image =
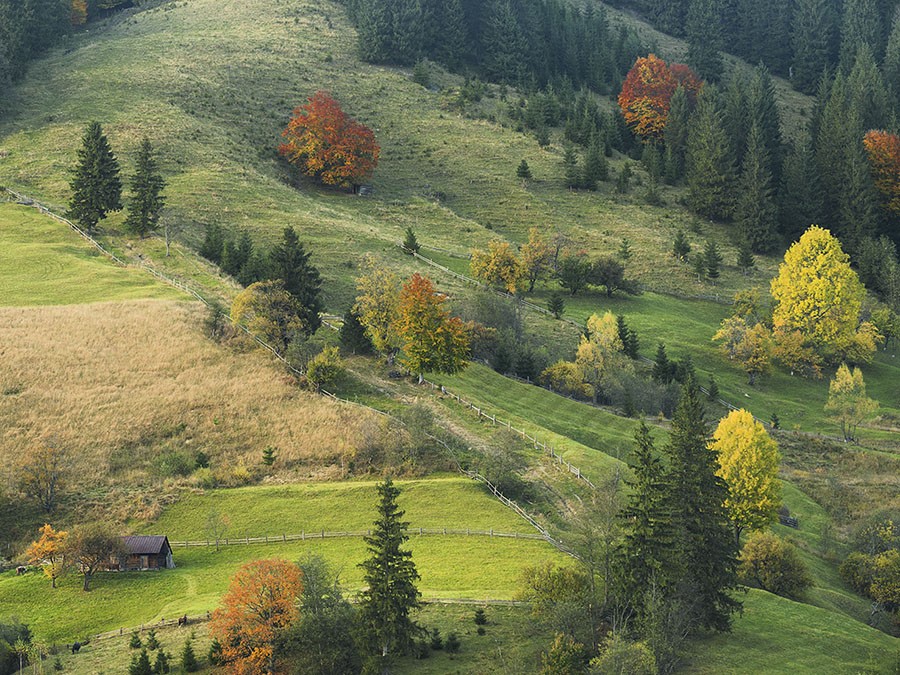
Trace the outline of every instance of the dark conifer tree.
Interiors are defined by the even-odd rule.
[[[686,38],[688,42],[688,64],[705,79],[712,82],[717,82],[721,77],[723,68],[721,55],[719,51],[723,46],[719,12],[715,0],[691,0],[686,21]]]
[[[673,242],[672,253],[679,261],[684,261],[691,250],[691,246],[683,230],[678,229],[676,232]]]
[[[654,359],[654,365],[652,371],[652,378],[656,381],[662,384],[667,384],[672,381],[670,364],[667,355],[664,344],[660,342]]]
[[[726,220],[731,217],[734,209],[734,167],[714,88],[707,86],[701,90],[688,138],[687,167],[688,206],[695,212],[712,219]]]
[[[390,60],[395,50],[394,37],[394,28],[396,24],[394,17],[394,0],[370,0],[366,2],[357,3],[358,48],[361,59],[373,63],[382,63]]]
[[[509,0],[490,0],[481,46],[484,53],[484,70],[493,81],[515,83],[523,72],[526,54],[526,45],[517,19]]]
[[[321,324],[320,312],[322,308],[321,291],[321,280],[318,270],[309,262],[310,254],[306,252],[296,233],[291,226],[284,229],[282,242],[270,252],[270,273],[273,279],[281,279],[284,283],[286,290],[297,299],[303,309],[300,315],[306,334],[311,335],[317,331]]]
[[[894,97],[895,100],[900,98],[900,6],[898,6],[892,20],[891,29],[887,42],[883,64],[883,72],[884,82]]]
[[[222,271],[226,274],[235,277],[239,274],[241,267],[237,247],[232,239],[228,239],[223,246],[220,265]]]
[[[840,194],[838,218],[838,236],[845,250],[852,255],[858,253],[864,238],[876,235],[879,220],[878,197],[872,178],[867,152],[861,141],[846,144],[846,158],[843,167],[843,179]],[[851,129],[856,128],[858,133],[851,136],[861,140],[862,134],[855,117],[851,117],[850,124]]]
[[[755,252],[764,253],[772,250],[774,243],[774,228],[777,216],[777,212],[772,185],[772,180],[768,170],[768,155],[758,123],[752,122],[747,142],[747,151],[744,159],[743,168],[738,184],[738,195],[735,216],[735,224],[742,237],[747,241]],[[710,278],[716,278],[711,273]]]
[[[765,167],[775,184],[779,180],[783,159],[783,145],[780,114],[776,101],[775,86],[768,69],[764,64],[760,64],[756,69],[747,90],[747,100],[750,122],[748,126],[748,132],[754,121],[758,126],[761,139],[766,151],[767,159]]]
[[[848,145],[854,141],[858,142],[861,137],[851,140],[849,102],[846,80],[839,71],[831,87],[828,99],[823,109],[816,137],[815,157],[818,176],[822,190],[823,202],[822,214],[831,226],[837,225],[834,220],[839,208],[839,201],[843,186]]]
[[[688,0],[647,0],[648,12],[652,21],[664,32],[669,33],[678,37],[684,36],[685,32],[685,24],[688,8]]]
[[[723,103],[722,121],[736,168],[741,166],[746,148],[747,133],[751,122],[744,82],[744,75],[734,71],[722,95]]]
[[[216,223],[206,224],[205,231],[205,238],[199,250],[199,254],[208,260],[217,264],[221,262],[224,244],[224,234],[220,226]]]
[[[463,7],[461,0],[437,0],[435,13],[440,27],[440,39],[433,53],[435,58],[453,68],[459,66],[466,58],[467,47],[470,43]]]
[[[588,189],[596,189],[597,182],[604,182],[608,180],[609,176],[609,169],[608,162],[604,154],[602,144],[598,134],[594,133],[591,139],[585,159],[584,170],[584,184],[591,187]]]
[[[843,16],[841,25],[840,60],[840,66],[845,72],[849,72],[855,62],[858,51],[863,45],[868,45],[873,54],[878,55],[882,54],[882,37],[881,18],[875,0],[843,0]]]
[[[835,18],[829,0],[797,0],[793,26],[793,84],[800,91],[810,94],[814,92],[821,76],[831,64],[833,55],[832,50],[835,34]]]
[[[159,173],[150,140],[144,137],[138,154],[137,169],[130,186],[132,195],[128,207],[128,213],[125,223],[126,229],[142,238],[158,228],[159,214],[165,203],[162,192],[165,187],[165,182]]]
[[[360,566],[364,569],[364,589],[360,597],[360,624],[374,655],[379,656],[381,664],[386,667],[394,655],[406,653],[421,630],[409,615],[419,604],[419,593],[415,582],[420,578],[410,551],[402,548],[408,537],[405,532],[409,523],[402,520],[404,512],[399,509],[396,501],[400,491],[388,476],[377,486],[378,496],[377,516],[371,536],[364,537],[369,556]]]
[[[779,194],[779,230],[789,242],[797,241],[810,225],[820,223],[821,217],[822,201],[814,155],[808,134],[797,140],[795,147],[791,149],[785,160]]]
[[[746,275],[749,271],[755,267],[755,259],[753,254],[752,247],[747,237],[742,237],[739,242],[737,252],[736,266]]]
[[[858,51],[854,65],[847,80],[850,114],[858,119],[863,130],[890,128],[892,107],[891,99],[880,72],[875,62],[871,49],[868,44],[863,44]]]
[[[99,122],[94,121],[89,124],[82,139],[82,146],[78,151],[78,165],[72,170],[70,184],[72,195],[69,204],[69,215],[89,232],[110,212],[121,210],[121,184],[119,176],[119,165]]]
[[[247,231],[243,231],[238,241],[235,253],[240,272],[247,264],[252,256],[253,252],[253,244],[250,235]]]
[[[639,621],[644,618],[643,599],[653,585],[666,597],[683,573],[677,554],[678,548],[672,508],[664,467],[657,456],[649,429],[643,419],[635,434],[632,473],[633,478],[626,482],[631,489],[628,505],[621,512],[624,531],[619,559],[619,572],[616,576],[621,579],[622,595],[634,604]]]
[[[366,334],[365,329],[360,322],[359,317],[353,310],[352,306],[348,308],[343,317],[343,322],[339,334],[340,343],[343,349],[351,353],[363,355],[373,353],[374,349],[370,339]]]
[[[703,257],[706,268],[706,273],[709,278],[715,280],[720,276],[720,269],[723,259],[714,240],[708,239],[704,248]]]
[[[582,179],[582,173],[579,168],[578,163],[578,158],[574,147],[570,144],[565,147],[563,160],[563,164],[565,180],[565,186],[571,189],[580,187]]]
[[[729,492],[727,484],[715,473],[719,470],[718,453],[709,446],[709,433],[698,388],[693,378],[689,376],[684,383],[681,400],[673,418],[669,444],[666,448],[669,464],[665,479],[668,492],[668,504],[673,512],[675,539],[684,573],[681,580],[698,603],[698,625],[718,631],[729,631],[732,613],[740,609],[741,604],[729,594],[737,588],[736,570],[737,560],[729,516],[724,504]]]
[[[237,278],[239,283],[246,288],[254,283],[270,278],[270,270],[268,262],[268,258],[256,252],[252,252],[247,261],[241,268]]]
[[[687,96],[683,87],[679,86],[675,91],[670,101],[670,108],[665,130],[665,145],[666,151],[665,164],[666,183],[673,184],[683,176],[689,126],[691,113]]]
[[[411,255],[419,252],[420,248],[420,245],[414,232],[411,226],[408,226],[406,232],[404,241],[402,247],[405,252]]]
[[[393,34],[394,52],[389,55],[390,61],[405,65],[409,65],[415,63],[422,51],[424,37],[422,29],[427,25],[433,25],[433,19],[427,24],[423,19],[420,0],[393,0],[394,5],[393,16]]]
[[[526,160],[524,158],[517,168],[516,173],[517,177],[524,181],[532,178],[531,172]]]

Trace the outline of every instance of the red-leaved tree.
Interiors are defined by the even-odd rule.
[[[273,674],[282,670],[275,647],[281,632],[296,619],[298,612],[298,597],[303,589],[301,572],[296,565],[282,560],[271,559],[254,561],[244,564],[232,579],[230,587],[222,599],[222,607],[214,611],[210,631],[222,646],[222,658],[227,663],[228,671],[234,675],[257,675],[261,673]]]
[[[672,96],[679,85],[683,87],[692,108],[695,103],[697,95],[703,83],[685,64],[669,64],[650,53],[647,58],[639,58],[627,75],[618,102],[624,118],[635,134],[645,140],[662,141],[667,121]]]
[[[302,169],[305,174],[317,178],[326,184],[347,186],[357,184],[372,176],[378,162],[380,148],[371,129],[358,123],[343,112],[340,105],[328,92],[319,90],[304,106],[297,108],[283,135],[288,140],[278,148],[282,155]]]
[[[880,130],[870,130],[864,138],[864,144],[868,152],[873,180],[882,197],[882,202],[885,208],[895,214],[900,214],[900,137]]]

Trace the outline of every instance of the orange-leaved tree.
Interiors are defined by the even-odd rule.
[[[282,631],[291,625],[298,615],[298,597],[303,589],[301,573],[297,565],[278,559],[252,561],[243,565],[232,579],[229,589],[222,598],[222,607],[214,611],[210,632],[222,646],[222,658],[227,663],[229,672],[238,675],[272,674],[280,670],[276,644]]]
[[[687,66],[680,64],[669,64],[650,53],[646,58],[639,58],[627,75],[618,99],[619,106],[626,121],[634,133],[646,141],[662,142],[667,122],[671,99],[679,85],[683,87],[691,107],[695,104],[697,95],[703,83]]]
[[[451,375],[462,371],[468,366],[469,337],[464,325],[458,317],[451,317],[448,311],[443,308],[447,296],[436,291],[430,279],[415,273],[403,286],[400,297],[397,331],[403,342],[403,363],[413,372],[417,373],[421,384],[424,371]]]
[[[868,152],[873,180],[881,195],[883,207],[894,214],[900,214],[900,139],[898,135],[878,130],[870,130],[864,138],[864,144]]]
[[[283,133],[287,141],[278,148],[282,155],[301,168],[305,174],[317,178],[325,184],[347,186],[357,184],[372,176],[378,162],[380,148],[371,129],[357,122],[344,113],[340,105],[328,92],[320,90],[304,105],[294,110],[294,116]]]
[[[72,0],[70,21],[72,25],[80,25],[85,23],[87,16],[87,4],[86,0]]]
[[[40,530],[41,536],[38,541],[33,542],[27,552],[29,562],[42,566],[46,576],[51,579],[51,587],[56,589],[56,580],[64,574],[66,567],[65,546],[68,535],[67,531],[55,531],[50,524],[45,524]]]

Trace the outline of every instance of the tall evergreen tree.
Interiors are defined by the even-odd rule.
[[[679,564],[671,504],[667,498],[668,490],[665,480],[665,471],[656,453],[648,426],[643,419],[634,435],[633,478],[626,482],[631,489],[628,505],[622,511],[624,535],[619,553],[620,569],[617,577],[621,579],[623,595],[636,606],[638,619],[643,618],[644,612],[642,600],[653,585],[664,595],[668,595],[674,583],[682,574]]]
[[[565,178],[565,187],[572,189],[577,188],[581,185],[582,177],[582,173],[579,168],[578,163],[578,158],[573,145],[569,144],[564,149],[563,165]]]
[[[715,0],[691,0],[686,22],[686,38],[688,42],[688,64],[705,79],[712,82],[716,82],[721,78],[723,66],[719,51],[723,46],[719,12]]]
[[[396,24],[393,10],[394,4],[393,0],[370,0],[366,2],[357,3],[356,17],[358,30],[358,51],[362,60],[373,63],[381,63],[389,61],[395,49],[394,38],[394,28]]]
[[[119,176],[119,165],[99,122],[94,121],[89,124],[82,139],[82,147],[78,151],[78,164],[72,171],[70,183],[72,194],[69,205],[69,215],[89,232],[110,212],[121,210],[121,184]]]
[[[761,63],[756,68],[747,90],[747,101],[751,125],[755,122],[758,126],[761,139],[764,145],[768,159],[766,163],[766,168],[773,180],[777,181],[780,177],[781,167],[783,160],[783,145],[780,114],[776,101],[775,86],[767,67]]]
[[[747,149],[738,186],[738,196],[735,215],[735,224],[742,237],[746,238],[755,252],[764,253],[772,250],[774,243],[774,229],[777,213],[772,186],[772,180],[768,170],[768,154],[758,125],[754,120],[748,136]]]
[[[347,351],[356,354],[371,354],[374,350],[373,345],[360,321],[357,313],[353,309],[352,304],[345,312],[339,335],[341,346]]]
[[[688,0],[648,0],[648,13],[651,19],[658,28],[664,32],[680,37],[685,35],[685,25],[688,8]]]
[[[404,512],[399,509],[396,500],[401,491],[394,486],[389,476],[377,486],[379,502],[377,506],[377,518],[370,536],[365,537],[369,557],[360,566],[365,570],[364,579],[365,588],[360,597],[360,621],[367,639],[380,656],[384,668],[396,653],[406,653],[420,629],[410,616],[412,610],[419,606],[419,593],[415,582],[420,578],[410,551],[402,548],[408,537],[405,532],[409,523],[402,520]]]
[[[708,239],[705,246],[703,254],[703,258],[706,269],[706,275],[713,280],[717,279],[720,275],[720,269],[723,259],[714,240]]]
[[[602,144],[598,133],[594,133],[589,144],[588,150],[585,157],[583,184],[590,189],[596,189],[597,182],[604,182],[608,180],[609,176],[609,169],[608,162],[603,151]]]
[[[393,23],[393,37],[394,49],[390,57],[391,61],[404,65],[414,64],[421,54],[423,42],[423,29],[426,24],[422,15],[422,8],[420,0],[393,0],[394,4]]]
[[[665,481],[669,491],[668,500],[674,515],[676,541],[684,571],[683,581],[697,602],[698,625],[722,632],[730,628],[731,614],[742,606],[729,593],[737,588],[736,568],[737,562],[729,515],[723,504],[729,495],[727,484],[715,474],[719,468],[717,452],[709,447],[709,429],[704,418],[704,408],[694,378],[689,376],[684,383],[681,400],[673,417],[670,439],[666,452],[670,462]]]
[[[130,186],[132,195],[128,207],[128,214],[124,225],[133,233],[138,235],[142,238],[148,233],[156,230],[158,226],[159,214],[165,203],[162,192],[165,187],[165,182],[159,173],[153,151],[152,145],[148,139],[144,137],[138,154],[137,169]]]
[[[517,19],[509,0],[490,0],[484,32],[482,36],[481,45],[484,55],[484,68],[489,77],[497,82],[517,82],[524,71],[526,45]]]
[[[305,331],[309,336],[316,332],[321,325],[320,311],[322,310],[321,289],[321,279],[318,271],[309,260],[310,254],[306,252],[296,233],[292,227],[286,227],[283,233],[283,241],[270,252],[270,273],[273,279],[281,279],[287,291],[298,300],[303,310],[300,316]]]
[[[734,169],[727,137],[723,125],[722,116],[718,108],[715,89],[709,85],[701,90],[688,138],[687,159],[688,206],[694,211],[709,218],[725,220],[731,217],[734,209]]]
[[[832,225],[836,225],[833,220],[839,209],[839,199],[842,192],[848,143],[853,142],[848,138],[850,126],[849,103],[846,80],[841,72],[838,72],[831,87],[828,99],[822,111],[821,119],[816,136],[815,154],[817,171],[822,190],[823,204],[823,216]]]
[[[804,134],[796,143],[785,159],[778,198],[779,212],[779,230],[789,242],[795,241],[813,224],[818,224],[821,218],[822,200],[815,159],[809,134]]]
[[[895,100],[900,97],[900,6],[898,6],[894,14],[891,26],[891,30],[887,42],[883,64],[883,70],[884,82],[891,92]]]
[[[878,205],[878,197],[872,178],[867,152],[861,140],[862,132],[855,117],[851,117],[849,124],[851,129],[857,129],[857,134],[851,133],[851,139],[845,147],[845,160],[842,168],[843,179],[841,185],[838,218],[839,225],[837,229],[839,238],[847,252],[854,256],[858,252],[865,237],[876,236],[879,216]],[[851,142],[855,135],[857,141]]]
[[[723,103],[723,109],[722,120],[735,166],[740,167],[743,161],[743,157],[746,150],[747,133],[750,125],[750,116],[744,82],[744,75],[734,71],[722,95]]]
[[[847,80],[850,114],[857,118],[863,131],[888,128],[891,122],[892,106],[890,97],[869,45],[863,44],[858,51],[854,65]]]
[[[667,355],[664,344],[660,342],[654,359],[654,365],[652,371],[652,378],[656,381],[662,384],[668,384],[672,379],[672,370]]]
[[[679,85],[676,89],[670,101],[670,107],[665,130],[665,144],[666,150],[665,163],[666,181],[672,185],[683,175],[689,125],[691,112],[687,95],[683,87]]]
[[[434,57],[452,68],[460,65],[466,57],[467,47],[470,43],[463,7],[461,0],[437,0],[435,4],[440,30],[440,39],[434,51]]]
[[[746,237],[741,237],[738,246],[736,265],[740,268],[745,275],[756,265],[752,250],[752,246]],[[716,396],[709,395],[711,399],[715,399]],[[715,382],[711,378],[711,382]]]
[[[843,0],[843,16],[841,25],[840,66],[845,72],[849,72],[855,62],[858,51],[863,45],[867,45],[876,57],[880,55],[883,49],[882,40],[881,18],[875,0]]]
[[[811,95],[815,90],[819,79],[832,62],[832,48],[835,32],[835,18],[829,0],[797,0],[793,26],[793,84],[800,91]]]

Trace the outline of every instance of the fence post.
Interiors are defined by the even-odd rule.
[[[268,537],[266,534],[265,539],[265,543],[267,546],[268,542]]]
[[[494,536],[493,529],[491,526],[490,531],[490,536]]]
[[[323,527],[322,531],[322,535],[321,538],[324,539],[325,537],[325,531]]]
[[[286,535],[287,534],[283,533],[283,542],[286,542]]]
[[[245,535],[246,537],[246,545],[249,545],[249,535]]]
[[[301,534],[301,540],[305,540],[305,531],[302,531]]]

